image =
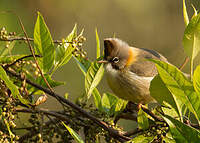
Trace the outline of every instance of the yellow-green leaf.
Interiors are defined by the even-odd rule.
[[[62,123],[69,132],[74,139],[75,139],[77,143],[84,143],[84,142],[81,138],[73,129],[68,126],[63,122]]]
[[[101,103],[101,96],[99,92],[95,87],[92,93],[94,100],[95,106],[96,104],[97,109],[100,109],[100,111],[102,106]]]
[[[90,97],[92,92],[94,89],[98,84],[102,78],[104,73],[104,69],[103,64],[100,64],[96,62],[93,62],[89,68],[86,74],[85,79],[85,86],[86,94],[88,98]]]
[[[96,45],[97,49],[97,59],[100,58],[100,43],[98,34],[97,29],[97,27],[95,31],[96,31],[96,43],[97,47]]]
[[[195,90],[198,94],[200,97],[200,65],[198,65],[194,72],[193,81],[194,88]]]
[[[63,40],[63,41],[62,45],[58,45],[56,49],[55,56],[54,67],[52,71],[52,75],[59,67],[61,67],[67,63],[68,63],[68,62],[72,57],[73,54],[72,53],[75,49],[72,45],[71,43],[73,40],[77,35],[77,26],[76,23],[73,29],[70,34],[66,37],[66,40]]]
[[[200,51],[200,14],[199,14],[195,16],[191,19],[184,32],[183,41],[184,51],[185,49],[186,54],[190,57],[191,61],[191,75],[192,77],[193,69],[193,61]]]
[[[14,97],[19,99],[23,104],[28,105],[29,103],[29,101],[23,98],[20,94],[16,85],[14,84],[13,83],[9,78],[3,68],[0,66],[0,79],[4,81],[6,85],[10,90],[11,92]]]
[[[149,128],[149,124],[148,119],[146,114],[142,109],[141,107],[138,112],[137,120],[139,128],[145,130]]]
[[[53,41],[51,35],[47,26],[41,14],[38,11],[38,15],[34,30],[34,46],[37,54],[42,55],[42,57],[39,61],[39,63],[44,73],[47,73],[52,67],[54,63],[55,55],[55,50]]]
[[[170,130],[172,134],[176,141],[182,143],[182,142],[186,143],[184,142],[192,143],[196,143],[200,141],[200,132],[194,128],[186,125],[186,124],[183,123],[167,115],[163,116],[163,117],[168,124],[170,128]]]
[[[158,74],[157,76],[155,76],[153,80],[151,82],[150,89],[150,93],[153,98],[159,103],[162,105],[164,105],[168,107],[170,103],[170,106],[173,107],[179,117],[181,116],[181,112],[178,108],[175,101],[174,100],[173,96],[166,86],[165,85],[163,81],[162,80]]]
[[[199,119],[200,121],[200,100],[199,96],[195,93],[193,86],[191,82],[179,69],[172,65],[161,61],[153,60],[151,60],[155,63],[158,70],[158,72],[162,80],[168,89],[172,94],[178,108],[179,112],[179,114],[182,110],[183,105],[184,105],[194,114],[198,121]]]
[[[183,0],[183,13],[185,26],[187,26],[189,22],[188,13],[187,15],[187,10],[185,2],[185,0]]]
[[[153,139],[154,141],[154,136],[147,136],[143,135],[139,135],[135,137],[131,140],[125,143],[152,143]]]

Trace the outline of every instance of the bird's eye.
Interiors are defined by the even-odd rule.
[[[119,62],[119,58],[118,57],[114,57],[112,60],[112,62],[117,63]]]

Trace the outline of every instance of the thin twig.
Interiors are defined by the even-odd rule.
[[[144,131],[144,130],[137,128],[133,130],[131,130],[129,131],[124,133],[124,135],[129,137],[133,135],[135,135]]]
[[[186,57],[183,63],[179,68],[181,71],[189,61],[189,57]]]
[[[142,105],[141,106],[142,110],[152,117],[155,121],[164,122],[165,122],[162,118],[156,115],[152,112],[146,107]]]
[[[0,39],[0,41],[27,41],[27,38],[25,37],[10,37],[6,39]],[[63,42],[60,40],[54,40],[52,41],[56,44],[60,44]],[[35,40],[32,38],[28,38],[28,40],[33,42]],[[65,42],[68,43],[73,43],[71,42]]]
[[[18,62],[19,62],[27,58],[32,57],[34,56],[32,55],[26,55],[28,56],[24,56],[16,60],[12,63],[8,64],[3,67],[7,68],[10,67],[14,65]],[[39,55],[34,55],[37,57],[42,57]]]
[[[34,113],[43,113],[44,114],[53,116],[60,120],[66,121],[70,122],[69,117],[68,119],[65,115],[57,113],[58,112],[51,111],[47,109],[41,109],[43,108],[32,110],[34,109],[20,108],[16,108],[16,110],[14,111],[19,112]]]
[[[100,120],[83,109],[77,105],[61,96],[54,92],[50,91],[50,90],[39,85],[27,79],[26,78],[26,82],[31,85],[37,88],[38,89],[43,91],[51,96],[55,98],[60,102],[64,102],[63,103],[68,105],[72,108],[77,111],[82,115],[87,118],[91,120],[99,126],[101,127],[110,133],[110,135],[118,140],[123,142],[126,141],[130,140],[131,138],[125,136],[120,133],[119,132],[119,131],[112,128],[107,124],[103,121]],[[13,76],[14,76],[23,81],[25,79],[22,79],[20,75],[13,71],[11,71],[7,69],[4,70],[8,71],[6,72],[12,75]]]
[[[49,84],[47,80],[43,74],[41,69],[36,58],[34,50],[32,47],[30,42],[28,38],[28,34],[27,34],[23,24],[19,16],[14,13],[17,17],[21,28],[22,28],[23,31],[27,42],[32,55],[33,55],[34,60],[39,71],[39,72],[44,80],[44,81],[49,89],[53,92],[53,90]]]

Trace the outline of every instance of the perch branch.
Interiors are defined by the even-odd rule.
[[[152,117],[155,121],[164,122],[165,122],[162,118],[156,115],[146,107],[142,105],[141,106],[142,110]]]
[[[26,78],[26,82],[31,85],[37,88],[38,89],[43,91],[53,97],[57,99],[58,101],[63,103],[69,106],[80,113],[81,114],[85,117],[91,120],[99,126],[103,128],[105,130],[109,132],[111,136],[117,139],[122,142],[130,140],[131,138],[125,136],[120,133],[119,132],[119,131],[114,129],[110,127],[109,126],[109,125],[102,121],[97,118],[86,111],[82,109],[82,108],[70,101],[61,96],[54,92],[52,92],[52,91],[37,84],[27,79]],[[9,69],[5,69],[7,72],[8,73],[12,75],[13,76],[14,76],[23,81],[24,80],[20,75],[13,71],[7,70]]]

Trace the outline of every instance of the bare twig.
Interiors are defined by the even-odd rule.
[[[34,113],[43,113],[44,114],[53,116],[60,120],[66,121],[70,122],[69,117],[68,119],[65,115],[61,114],[58,113],[53,111],[49,111],[48,109],[41,109],[43,108],[32,110],[34,109],[20,108],[16,108],[16,110],[14,111],[19,112]]]
[[[20,37],[14,36],[16,37],[10,37],[6,39],[0,39],[0,41],[27,41],[27,38],[25,37]],[[60,40],[54,40],[52,41],[56,44],[59,44],[63,42]],[[29,41],[34,41],[34,39],[32,38],[28,38]],[[71,42],[65,42],[68,43],[73,43]]]
[[[181,71],[189,61],[189,57],[186,57],[183,63],[179,68]]]
[[[16,63],[21,61],[27,58],[32,57],[34,56],[32,55],[26,55],[28,56],[24,56],[16,60],[12,63],[6,65],[3,67],[7,68],[16,64]],[[42,57],[39,55],[34,55],[37,57]]]

